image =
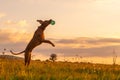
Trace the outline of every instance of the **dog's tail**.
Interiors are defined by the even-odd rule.
[[[10,51],[13,55],[17,55],[21,54],[25,52],[25,50],[21,52],[17,53],[14,53],[11,49]]]

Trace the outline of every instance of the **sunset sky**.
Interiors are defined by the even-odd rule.
[[[40,24],[35,21],[39,19],[43,20],[52,19],[56,21],[56,25],[49,25],[46,30],[45,33],[45,37],[53,42],[57,46],[54,48],[48,44],[43,44],[34,49],[33,54],[34,55],[48,56],[52,53],[55,53],[59,55],[69,56],[73,56],[77,55],[82,56],[90,56],[88,57],[95,56],[99,57],[112,56],[113,54],[113,50],[114,48],[118,56],[120,56],[120,5],[120,1],[118,0],[0,0],[0,51],[1,53],[5,47],[8,51],[9,50],[11,49],[17,52],[24,50],[27,44],[30,40],[31,39],[34,32]],[[6,52],[8,52],[10,55],[9,51]]]

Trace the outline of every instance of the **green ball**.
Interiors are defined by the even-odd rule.
[[[55,21],[53,19],[50,24],[53,25],[55,24]]]

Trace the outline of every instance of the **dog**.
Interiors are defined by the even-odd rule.
[[[35,32],[32,39],[31,40],[28,44],[24,51],[23,51],[19,53],[14,53],[11,49],[10,52],[15,55],[16,55],[20,54],[25,53],[24,55],[25,61],[25,66],[30,64],[31,58],[31,53],[34,48],[42,43],[46,43],[50,44],[54,47],[56,46],[50,41],[45,39],[44,32],[47,26],[51,23],[52,19],[48,20],[44,20],[46,21],[38,20],[36,21],[38,22],[42,25],[38,26],[38,28]]]

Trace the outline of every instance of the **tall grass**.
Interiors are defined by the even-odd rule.
[[[48,62],[32,61],[30,65],[31,66],[25,67],[23,61],[21,60],[0,60],[0,80],[120,80],[120,66],[118,65],[113,66],[113,65],[94,64],[86,63],[78,63],[62,62]]]

